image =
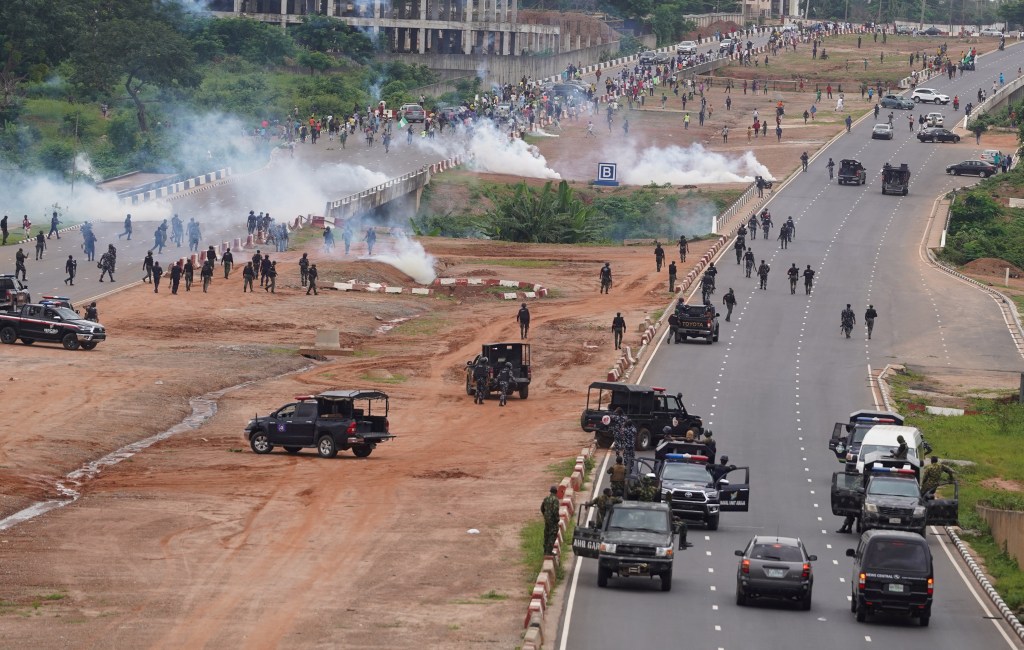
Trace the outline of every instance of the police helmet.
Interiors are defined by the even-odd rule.
[[[726,455],[722,455],[721,458],[721,464],[725,464],[728,463],[729,457]]]

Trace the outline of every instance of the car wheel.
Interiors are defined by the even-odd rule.
[[[906,196],[908,195],[908,188],[904,188],[902,192],[903,195]]]
[[[810,610],[812,605],[812,592],[809,590],[801,600],[800,603],[800,608],[805,611]]]
[[[597,448],[610,448],[613,441],[613,437],[606,435],[598,434],[596,437]]]
[[[635,443],[636,450],[641,451],[645,451],[651,449],[653,446],[653,442],[651,433],[648,428],[639,428]]]
[[[719,340],[719,330],[716,328],[715,332],[713,336],[713,341],[716,342]]]
[[[317,447],[318,455],[322,458],[327,458],[327,459],[336,457],[338,450],[333,438],[329,435],[324,435],[318,441]]]
[[[93,349],[97,346],[97,342],[93,341],[89,341],[87,342],[81,342],[80,345],[81,349],[88,351]]]
[[[289,446],[285,446],[284,448],[286,452],[293,455],[298,453],[301,451],[301,447]]]
[[[959,143],[960,141],[960,137],[958,136],[957,135],[954,139],[954,143]]]
[[[718,530],[719,526],[720,519],[720,515],[716,515],[707,520],[706,525],[707,530],[712,531]]]
[[[358,458],[365,458],[369,456],[372,452],[374,448],[372,445],[364,444],[359,444],[352,447],[353,454]]]
[[[957,176],[961,175],[961,171],[958,169],[954,169],[953,172],[953,174]]]
[[[850,605],[850,609],[851,613],[856,613],[857,609],[857,598],[854,594],[852,598],[851,596]]]
[[[982,171],[979,176],[983,179],[987,178],[989,175],[990,174],[986,171]]]
[[[528,398],[529,392],[529,385],[525,385],[520,387],[518,393],[519,391],[519,397],[524,400]]]
[[[269,436],[264,432],[260,431],[251,435],[250,440],[250,446],[254,453],[259,454],[268,454],[273,450],[273,446],[269,440]]]
[[[472,396],[474,395],[474,390],[473,386],[469,377],[467,375],[466,384],[466,391],[467,395]]]
[[[672,585],[672,570],[670,569],[669,571],[662,573],[660,577],[661,583],[661,591],[666,592],[671,591]]]
[[[61,341],[63,346],[66,350],[73,351],[78,349],[79,343],[76,335],[72,333],[69,333],[64,335]]]
[[[606,567],[599,566],[598,571],[597,582],[598,586],[602,588],[607,587],[608,582],[611,572],[611,570]]]
[[[17,334],[16,330],[12,327],[8,326],[0,330],[0,343],[7,344],[13,344],[17,339]]]
[[[746,595],[743,591],[741,587],[737,584],[736,593],[736,605],[741,607],[746,605],[748,600]]]

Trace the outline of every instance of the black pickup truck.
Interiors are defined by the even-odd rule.
[[[607,586],[609,578],[616,576],[623,578],[635,577],[660,578],[661,591],[670,591],[672,587],[673,561],[676,548],[675,537],[682,525],[674,522],[668,506],[662,503],[627,501],[611,505],[600,529],[594,524],[586,525],[584,518],[585,506],[580,505],[572,543],[572,550],[577,556],[598,559],[597,585],[602,588]],[[685,538],[680,537],[678,549],[686,548]]]
[[[749,512],[750,490],[749,467],[731,467],[716,480],[709,468],[708,457],[689,453],[668,453],[654,463],[654,471],[661,500],[669,504],[673,517],[678,519],[703,523],[707,529],[713,531],[719,528],[720,512]],[[649,462],[644,459],[636,459],[641,464]]]
[[[530,344],[522,343],[494,343],[482,345],[482,352],[466,364],[466,393],[471,396],[475,394],[475,383],[473,379],[473,369],[482,359],[486,358],[490,369],[489,373],[488,388],[489,392],[499,391],[497,376],[500,371],[500,367],[511,362],[513,375],[515,379],[515,386],[510,388],[510,392],[518,392],[520,399],[527,399],[532,376],[531,365],[531,349]]]
[[[0,311],[0,343],[12,344],[19,340],[29,346],[37,341],[59,343],[67,350],[92,350],[102,341],[106,339],[105,328],[98,323],[83,320],[78,313],[65,307],[37,304],[21,305],[19,311],[5,312]]]
[[[334,458],[340,450],[351,449],[356,457],[364,458],[369,456],[378,443],[395,438],[390,434],[388,416],[389,402],[387,394],[376,390],[335,390],[313,395],[297,396],[295,402],[287,404],[266,416],[258,416],[248,422],[244,434],[253,451],[258,454],[268,454],[279,444],[290,454],[296,454],[303,448],[316,448],[321,458]]]
[[[587,432],[594,432],[598,446],[607,448],[613,443],[613,435],[608,424],[604,423],[604,416],[610,416],[617,408],[622,408],[624,415],[630,419],[637,428],[636,450],[649,450],[663,438],[665,427],[673,427],[673,420],[698,434],[703,433],[702,417],[689,414],[682,401],[682,394],[668,395],[665,388],[612,382],[593,382],[589,387],[586,406],[581,415],[581,428]]]
[[[849,159],[842,159],[840,162],[840,167],[837,178],[838,184],[855,184],[860,185],[866,183],[866,170],[863,164],[857,160]]]
[[[719,329],[718,314],[713,306],[702,304],[687,305],[681,302],[676,307],[675,315],[676,319],[674,330],[674,343],[684,342],[689,338],[702,338],[709,344],[719,341]]]
[[[31,297],[25,284],[18,280],[16,276],[8,274],[0,274],[0,312],[5,311],[17,311],[21,306],[32,302]]]
[[[857,515],[859,531],[875,529],[902,530],[924,535],[928,525],[958,525],[958,483],[954,480],[946,481],[927,493],[920,492],[920,468],[914,459],[896,459],[874,452],[865,458],[864,473],[838,472],[833,474],[830,499],[833,513],[838,516]],[[936,496],[936,490],[949,485],[953,498],[940,498]]]

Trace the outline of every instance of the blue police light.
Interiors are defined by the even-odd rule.
[[[881,473],[906,474],[915,474],[914,470],[910,469],[887,467],[872,467],[869,471]]]
[[[709,460],[709,457],[703,455],[699,455],[686,453],[682,454],[674,453],[665,454],[665,460],[684,461],[693,461],[700,462]]]

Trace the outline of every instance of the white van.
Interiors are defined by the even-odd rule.
[[[863,469],[863,460],[866,454],[881,452],[888,454],[899,446],[897,438],[902,435],[908,447],[908,458],[915,460],[920,465],[931,450],[931,446],[925,441],[920,430],[914,427],[891,425],[875,425],[865,435],[856,458],[847,457],[847,469],[852,469],[851,465],[855,463],[856,470],[859,474]]]

